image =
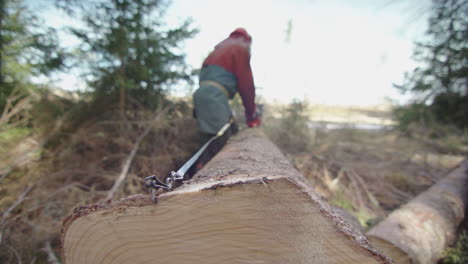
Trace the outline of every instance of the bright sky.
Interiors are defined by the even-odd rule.
[[[258,94],[267,100],[277,100],[281,102],[288,102],[294,98],[307,99],[313,103],[349,105],[370,105],[383,103],[386,96],[395,99],[401,98],[391,83],[400,83],[405,71],[412,70],[414,64],[411,58],[414,41],[422,38],[426,27],[427,13],[421,12],[429,6],[430,0],[409,1],[397,0],[293,0],[276,1],[260,0],[239,0],[235,1],[213,0],[174,0],[165,17],[170,25],[176,25],[190,16],[194,21],[194,26],[199,28],[200,32],[194,39],[186,41],[187,62],[194,68],[198,68],[211,49],[237,27],[244,27],[253,36],[252,53],[252,67]],[[56,25],[61,23],[62,15],[46,14],[47,19]],[[68,87],[76,86],[77,79],[67,76],[61,84]],[[292,23],[290,41],[286,42],[286,32],[288,21]]]

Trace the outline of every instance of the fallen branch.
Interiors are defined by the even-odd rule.
[[[7,166],[7,167],[0,169],[0,182],[1,182],[13,171],[17,168],[23,166],[28,163],[32,161],[36,160],[36,155],[40,150],[42,146],[41,143],[37,143],[33,148],[23,153]]]
[[[27,194],[31,191],[34,186],[35,185],[31,185],[24,190],[13,204],[3,213],[2,220],[0,223],[1,226],[4,222],[5,222],[7,217],[10,215],[11,211],[17,207],[17,206],[23,202]]]
[[[394,211],[384,220],[370,230],[367,234],[372,242],[384,252],[393,258],[396,263],[412,263],[416,264],[437,263],[444,251],[455,239],[458,226],[463,221],[468,203],[468,159],[461,163],[461,164],[433,186],[410,201],[405,205]]]
[[[392,193],[393,194],[397,196],[405,202],[409,201],[412,197],[411,195],[405,192],[400,190],[401,189],[396,188],[392,185],[387,183],[385,189]]]
[[[157,113],[154,118],[152,122],[138,138],[134,144],[134,145],[130,153],[123,163],[122,169],[120,174],[116,181],[115,181],[113,186],[106,196],[106,200],[108,200],[112,199],[114,195],[127,176],[128,172],[133,161],[140,144],[146,135],[151,131],[152,127],[156,124],[160,117],[164,115],[169,109],[171,107],[167,107],[161,111],[157,111]]]
[[[347,170],[346,173],[346,175],[350,181],[352,188],[355,190],[354,193],[357,198],[359,205],[360,208],[365,208],[366,206],[366,204],[362,195],[362,191],[359,187],[359,185],[356,178],[351,172]]]
[[[8,167],[4,169],[1,171],[0,172],[0,182],[1,182],[9,175],[12,170],[12,169],[11,165],[10,167]]]
[[[22,264],[22,260],[20,255],[17,250],[12,247],[8,245],[6,245],[7,248],[12,251],[17,259],[17,263],[20,264]]]
[[[13,90],[8,97],[6,101],[6,104],[0,117],[0,132],[3,126],[5,126],[16,116],[20,113],[30,108],[31,106],[30,97],[21,98],[26,95],[21,92],[16,86]],[[9,124],[9,127],[14,127],[22,123],[24,121],[18,120],[21,122],[13,124]]]
[[[367,197],[371,203],[374,207],[374,209],[380,209],[380,205],[378,201],[372,193],[367,186],[367,185],[359,174],[358,174],[353,170],[349,170],[351,171],[347,171],[351,174],[350,176],[355,178],[357,182],[361,187],[364,191],[366,193]]]
[[[0,245],[2,242],[4,225],[7,219],[10,214],[17,206],[23,202],[26,196],[32,189],[34,185],[30,185],[32,186],[27,187],[20,195],[17,199],[3,214],[2,219],[0,222]]]
[[[46,253],[48,257],[47,261],[51,264],[60,264],[60,263],[57,258],[55,254],[52,249],[51,245],[49,241],[46,241],[45,244],[44,248],[42,250]]]
[[[54,137],[64,124],[66,119],[71,111],[69,111],[54,123],[54,127],[49,131],[47,136],[43,138],[38,140],[36,146],[31,149],[25,153],[14,162],[7,167],[0,170],[0,183],[13,171],[19,167],[23,166],[34,160],[33,158],[35,153],[39,152],[42,148],[50,139]],[[0,127],[3,125],[0,121]],[[1,128],[0,131],[1,133]]]

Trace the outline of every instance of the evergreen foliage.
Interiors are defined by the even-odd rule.
[[[33,89],[38,87],[32,83],[32,78],[47,75],[56,70],[63,69],[66,55],[59,45],[56,33],[54,29],[43,26],[43,22],[29,9],[25,5],[22,0],[2,0],[0,6],[0,74],[0,114],[5,108],[9,96],[15,91],[15,99],[10,104],[16,104],[26,96]]]
[[[283,116],[278,121],[276,125],[265,124],[269,126],[266,130],[271,139],[280,147],[280,149],[288,153],[295,153],[306,152],[310,150],[310,147],[313,142],[313,137],[310,129],[308,126],[310,119],[307,111],[308,107],[308,103],[305,101],[294,100],[285,110]]]
[[[80,49],[81,61],[88,70],[87,79],[95,94],[95,98],[112,96],[119,92],[120,102],[124,104],[126,94],[130,94],[140,102],[150,106],[156,106],[163,95],[168,91],[170,86],[181,80],[189,80],[192,75],[185,65],[185,57],[181,45],[184,39],[194,36],[197,31],[190,28],[190,21],[185,21],[181,26],[171,29],[167,29],[162,20],[166,3],[159,0],[104,0],[100,1],[87,1],[74,4],[81,7],[81,17],[86,27],[70,29],[82,42]]]
[[[414,59],[421,65],[409,73],[406,73],[404,84],[395,86],[404,93],[410,93],[414,95],[415,105],[398,109],[397,116],[405,128],[408,122],[426,122],[428,116],[439,122],[458,126],[460,128],[468,128],[468,118],[466,118],[468,111],[468,18],[468,2],[463,0],[432,0],[433,9],[429,21],[429,28],[427,32],[428,41],[416,44]]]
[[[42,26],[43,23],[25,6],[21,0],[2,0],[3,7],[1,19],[1,42],[2,74],[1,80],[8,82],[12,82],[17,81],[22,82],[26,82],[30,80],[31,76],[37,76],[43,74],[47,75],[52,71],[63,67],[64,53],[59,46],[56,33],[54,29],[48,27]]]
[[[454,246],[450,248],[445,251],[445,258],[440,262],[443,264],[461,264],[468,263],[468,231],[464,231],[460,233]]]

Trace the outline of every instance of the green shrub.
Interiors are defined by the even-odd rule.
[[[413,104],[405,105],[397,107],[393,110],[393,114],[395,118],[398,122],[397,128],[404,132],[409,132],[413,127],[418,126],[426,127],[428,125],[434,123],[434,117],[430,114],[428,106],[423,104],[415,103]]]
[[[468,95],[462,95],[457,93],[449,92],[440,93],[434,98],[433,102],[430,106],[429,109],[436,119],[438,121],[444,124],[450,125],[454,125],[460,129],[468,129]]]
[[[463,264],[468,263],[468,233],[467,231],[463,231],[459,236],[454,246],[445,251],[444,256],[445,256],[443,260],[440,262],[443,264]]]
[[[351,200],[341,191],[336,191],[338,192],[335,192],[333,197],[330,202],[332,205],[343,208],[344,209],[349,212],[353,212],[354,210]]]
[[[277,120],[271,120],[265,124],[265,130],[270,138],[284,151],[288,153],[296,153],[309,151],[310,147],[313,143],[313,136],[311,130],[308,126],[310,120],[307,111],[308,107],[308,103],[306,102],[295,100],[285,109],[284,113],[281,113],[281,117]]]
[[[0,133],[0,143],[4,143],[16,141],[27,136],[31,133],[31,129],[26,127],[18,127],[16,128],[12,128],[7,130]]]
[[[434,99],[432,103],[428,105],[421,103],[414,103],[402,106],[396,107],[393,113],[395,118],[398,122],[398,128],[407,133],[412,127],[417,126],[433,130],[445,129],[463,131],[468,129],[468,102],[468,95],[462,95],[455,93],[439,93]]]
[[[402,132],[409,136],[413,137],[414,139],[428,143],[428,145],[433,147],[436,151],[446,153],[457,153],[462,154],[468,152],[468,123],[466,106],[460,104],[456,107],[443,106],[449,98],[444,97],[440,97],[438,101],[429,106],[422,104],[412,104],[395,108],[393,112],[395,118],[398,122],[397,128]],[[467,100],[462,97],[459,101]]]

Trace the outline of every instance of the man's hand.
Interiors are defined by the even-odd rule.
[[[255,117],[257,118],[247,121],[248,128],[249,127],[257,127],[261,125],[261,121],[259,117]]]
[[[256,110],[252,117],[248,118],[247,118],[246,122],[249,128],[250,127],[257,127],[261,125],[261,118],[263,111],[263,104],[258,104],[260,105],[256,105]]]

